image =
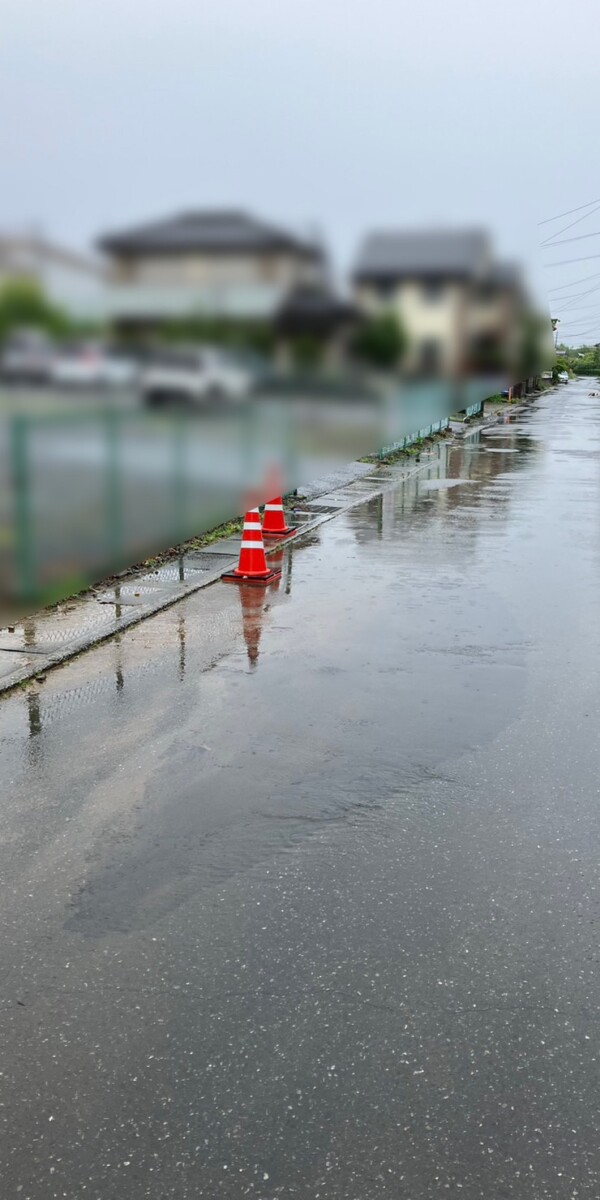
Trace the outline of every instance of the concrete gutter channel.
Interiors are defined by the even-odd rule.
[[[218,581],[223,572],[237,563],[241,534],[209,544],[206,549],[192,550],[152,570],[140,571],[109,585],[100,585],[93,591],[27,618],[11,632],[0,629],[0,694],[34,679],[42,682],[46,671],[135,625],[186,597]],[[299,489],[304,499],[289,510],[289,516],[298,527],[295,533],[265,547],[267,555],[290,544],[329,520],[389,490],[428,467],[435,456],[432,452],[423,452],[423,461],[417,463],[404,460],[390,465],[354,462],[324,479]],[[511,405],[496,412],[476,426],[453,426],[454,436],[470,437],[488,426],[498,423],[507,410],[516,415],[524,407]]]

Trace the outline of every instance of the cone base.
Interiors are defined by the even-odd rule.
[[[291,527],[286,527],[282,530],[275,532],[271,532],[267,530],[262,530],[263,541],[267,539],[280,539],[288,536],[296,532],[298,528],[297,526],[289,526]]]
[[[236,570],[222,574],[221,577],[222,581],[254,586],[262,586],[268,584],[281,577],[281,569],[277,570],[270,570],[264,575],[256,576],[246,575],[236,569]]]

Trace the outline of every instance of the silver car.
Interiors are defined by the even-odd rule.
[[[252,371],[241,362],[220,349],[211,347],[184,349],[174,348],[157,352],[150,363],[142,371],[140,377],[140,390],[143,401],[149,407],[159,407],[174,400],[182,401],[191,405],[199,405],[215,400],[226,400],[241,401],[247,397],[253,386],[254,378]]]
[[[45,332],[34,329],[16,330],[8,336],[0,354],[0,376],[4,382],[19,383],[45,383],[49,381],[54,355],[53,343]]]

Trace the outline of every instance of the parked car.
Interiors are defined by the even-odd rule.
[[[125,387],[135,383],[138,375],[138,367],[134,360],[116,352],[98,343],[86,342],[70,344],[62,347],[53,360],[50,370],[50,380],[54,385],[80,387],[92,386],[99,387]]]
[[[149,407],[156,408],[173,401],[194,405],[216,400],[243,401],[255,387],[255,372],[244,363],[220,348],[202,347],[189,349],[174,348],[157,352],[140,374],[140,389],[143,402]]]
[[[569,375],[567,371],[560,371],[557,377],[559,382],[564,383],[569,383]]]
[[[53,342],[45,332],[35,329],[15,330],[7,337],[0,355],[0,376],[4,382],[23,383],[46,383],[49,379],[54,356]]]

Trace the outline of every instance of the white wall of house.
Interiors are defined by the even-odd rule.
[[[174,319],[197,314],[235,318],[269,319],[292,287],[301,284],[317,283],[324,279],[325,268],[321,264],[292,253],[230,254],[203,254],[193,252],[178,255],[113,256],[107,270],[106,311],[112,319]]]
[[[148,255],[132,257],[120,256],[112,260],[109,269],[110,281],[116,284],[187,287],[194,286],[211,288],[224,285],[245,286],[272,284],[288,287],[300,282],[311,282],[321,278],[322,272],[320,265],[290,254],[263,254],[259,255],[207,254],[190,253],[176,256]]]
[[[63,309],[73,318],[84,320],[103,319],[106,305],[105,272],[101,263],[71,253],[61,247],[28,236],[16,235],[0,239],[0,285],[16,279],[30,280],[39,286],[51,302]]]
[[[458,366],[463,344],[464,329],[465,289],[463,284],[444,281],[435,287],[425,281],[402,281],[392,287],[384,289],[363,283],[355,288],[355,297],[358,304],[364,311],[371,313],[391,310],[396,312],[409,340],[409,347],[405,362],[406,369],[410,369],[420,364],[427,345],[438,347],[440,370],[452,371]]]
[[[103,320],[106,309],[106,294],[105,281],[102,273],[75,268],[64,263],[53,261],[47,261],[43,265],[40,275],[40,281],[46,293],[51,300],[64,309],[74,318],[82,320]]]

